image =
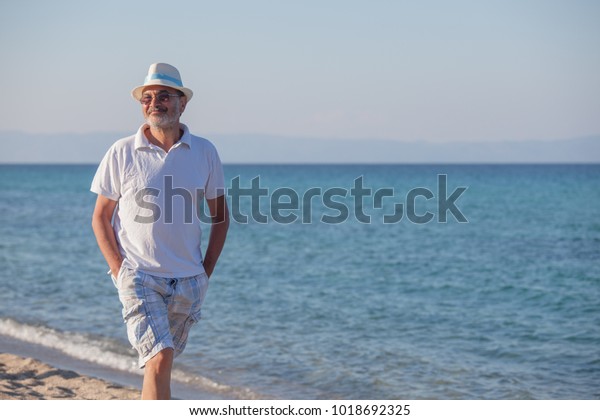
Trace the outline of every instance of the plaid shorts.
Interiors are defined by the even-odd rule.
[[[191,326],[200,320],[202,306],[209,284],[208,276],[204,273],[196,276],[177,278],[164,278],[150,275],[126,267],[122,267],[116,279],[111,276],[118,290],[120,300],[123,306],[122,315],[127,327],[128,339],[139,355],[139,367],[143,368],[148,360],[165,348],[173,348],[175,358],[184,350]]]

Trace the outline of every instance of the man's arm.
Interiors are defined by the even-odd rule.
[[[224,245],[229,225],[229,213],[226,200],[225,195],[222,195],[213,199],[207,199],[206,201],[208,205],[211,217],[211,229],[208,244],[203,263],[206,274],[210,277],[215,267]]]
[[[92,227],[99,247],[110,268],[113,275],[116,279],[122,263],[122,259],[111,222],[117,202],[109,199],[101,195],[98,195],[92,218]]]

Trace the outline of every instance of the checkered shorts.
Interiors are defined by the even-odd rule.
[[[202,305],[208,288],[209,282],[207,275],[203,273],[196,276],[177,278],[164,278],[150,275],[126,267],[122,267],[116,280],[113,276],[113,281],[119,292],[119,298],[123,306],[122,315],[127,327],[128,339],[139,355],[139,367],[143,368],[148,360],[165,348],[173,348],[175,358],[183,351],[186,345],[189,331],[192,325],[200,319]]]

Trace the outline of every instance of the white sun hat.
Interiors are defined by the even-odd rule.
[[[144,81],[144,84],[133,89],[131,93],[134,99],[138,101],[141,99],[142,93],[145,87],[154,85],[170,87],[178,90],[184,93],[188,101],[192,99],[193,93],[189,88],[184,87],[179,71],[175,67],[165,63],[155,63],[150,65],[147,76]]]

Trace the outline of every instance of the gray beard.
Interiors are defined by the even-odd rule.
[[[164,129],[172,126],[178,124],[179,120],[178,116],[180,115],[180,107],[178,106],[172,110],[172,114],[163,113],[165,114],[148,116],[146,119],[147,124],[154,128],[160,128]]]
[[[160,116],[151,116],[146,119],[147,124],[154,128],[167,128],[177,123],[178,123],[178,118],[174,115],[170,116],[165,114]]]

